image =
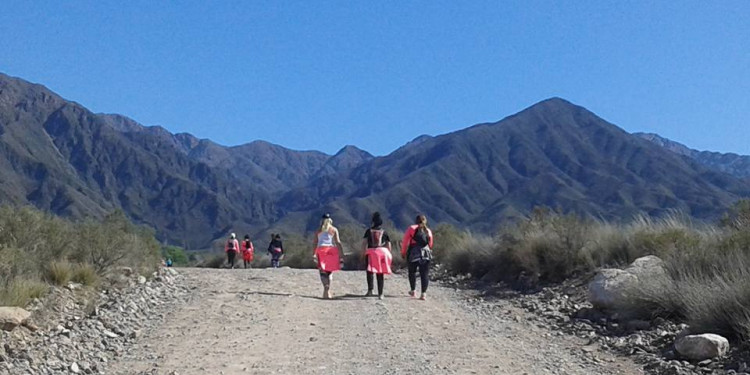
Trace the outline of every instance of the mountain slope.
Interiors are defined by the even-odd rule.
[[[625,218],[641,213],[656,215],[677,209],[699,218],[714,218],[739,197],[750,195],[750,186],[730,176],[712,171],[627,133],[578,106],[554,97],[494,124],[482,124],[460,131],[432,138],[422,139],[413,146],[408,145],[385,157],[373,159],[343,176],[317,179],[311,186],[288,193],[278,206],[286,211],[311,212],[321,205],[347,216],[346,220],[363,222],[367,212],[376,209],[384,211],[400,226],[408,224],[418,212],[424,212],[435,221],[461,224],[483,229],[492,229],[505,218],[528,212],[536,205],[546,205],[593,216],[611,219]]]
[[[634,135],[641,137],[663,147],[668,150],[691,158],[703,165],[715,170],[727,173],[740,178],[750,178],[750,156],[731,153],[722,153],[706,151],[700,151],[688,148],[687,146],[652,133],[634,133]]]
[[[74,103],[65,101],[44,88],[5,76],[0,76],[0,130],[0,165],[3,175],[0,196],[4,203],[22,204],[29,203],[51,212],[76,218],[96,217],[120,207],[134,220],[155,227],[162,238],[194,248],[203,246],[235,225],[264,225],[274,217],[273,204],[268,195],[254,189],[251,185],[239,186],[228,173],[190,159],[172,144],[166,143],[146,132],[125,134],[110,125],[99,116]]]
[[[146,127],[121,115],[94,114],[76,103],[67,101],[43,87],[0,74],[0,203],[31,204],[54,213],[75,218],[99,217],[110,210],[121,209],[135,221],[153,226],[160,238],[191,248],[204,248],[231,231],[254,234],[283,231],[301,233],[314,228],[322,211],[332,212],[338,224],[365,224],[375,209],[400,228],[410,223],[418,212],[426,213],[432,223],[445,222],[482,231],[494,230],[505,218],[522,216],[539,204],[608,219],[624,219],[640,213],[659,215],[677,209],[699,218],[715,218],[740,197],[750,197],[749,184],[727,174],[714,171],[695,161],[625,132],[583,108],[557,98],[543,101],[499,122],[483,124],[436,137],[421,135],[387,156],[377,157],[350,145],[331,156],[317,151],[297,151],[260,141],[229,148],[188,134],[173,134],[160,126]]]

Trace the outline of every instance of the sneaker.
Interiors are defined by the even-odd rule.
[[[412,290],[410,292],[409,290],[409,294],[411,297],[415,297],[415,292],[416,291]]]
[[[427,299],[426,294],[427,293],[422,293],[420,297],[418,298],[421,300],[425,300]]]
[[[373,290],[368,290],[366,294],[365,293],[365,297],[372,297],[374,295],[372,291]]]
[[[378,299],[381,300],[385,299],[384,298],[384,295],[380,294],[379,296],[378,294]]]

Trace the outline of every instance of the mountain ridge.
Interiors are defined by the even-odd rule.
[[[30,204],[55,213],[76,218],[98,217],[114,209],[121,209],[137,222],[153,226],[162,239],[191,248],[202,248],[231,231],[260,234],[272,231],[304,233],[314,228],[321,212],[332,212],[338,225],[367,223],[372,211],[378,210],[398,228],[411,223],[415,214],[424,211],[433,223],[443,222],[488,232],[507,219],[524,215],[538,205],[559,207],[565,211],[610,219],[624,219],[641,214],[660,215],[676,209],[702,219],[714,219],[739,198],[750,196],[750,183],[710,169],[693,160],[678,155],[603,120],[586,109],[560,98],[550,98],[494,123],[482,123],[437,136],[421,135],[389,154],[376,157],[350,144],[331,155],[316,151],[297,151],[259,140],[236,146],[225,146],[185,133],[174,134],[159,126],[144,126],[125,116],[114,114],[95,114],[75,102],[67,101],[45,88],[0,73],[0,203]]]
[[[700,151],[687,146],[654,133],[634,133],[633,135],[646,139],[672,152],[689,157],[708,167],[730,174],[736,177],[750,179],[750,155],[742,155],[735,153],[725,153],[710,151]]]

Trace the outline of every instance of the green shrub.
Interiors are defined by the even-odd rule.
[[[158,267],[159,247],[152,230],[132,224],[121,211],[116,211],[99,221],[89,220],[77,223],[61,219],[29,207],[16,208],[7,206],[0,206],[0,294],[7,301],[20,305],[28,301],[28,295],[37,295],[42,288],[40,280],[47,280],[52,284],[62,285],[73,279],[88,285],[95,285],[99,277],[91,274],[92,269],[99,274],[105,274],[115,267],[122,266],[130,267],[140,273],[150,273]],[[75,262],[78,266],[70,267],[69,260]]]
[[[58,286],[62,285],[66,285],[71,279],[73,272],[73,268],[71,264],[64,260],[62,261],[53,261],[46,267],[45,271],[45,275],[44,279],[48,282]]]
[[[167,259],[171,258],[174,266],[188,266],[189,262],[188,256],[183,248],[175,246],[166,246],[161,248],[161,253],[163,258]]]

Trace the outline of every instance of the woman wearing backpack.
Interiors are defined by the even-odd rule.
[[[425,215],[421,214],[416,217],[416,224],[409,226],[406,231],[403,238],[401,252],[402,257],[408,261],[408,275],[410,286],[410,290],[409,295],[415,296],[416,282],[416,271],[419,270],[421,283],[421,292],[420,299],[425,301],[429,280],[429,265],[432,258],[433,234],[427,226],[427,219]]]
[[[253,261],[254,255],[254,248],[249,236],[247,233],[244,237],[242,244],[242,253],[244,265],[244,268],[247,268],[249,264]]]
[[[235,233],[231,233],[229,238],[225,244],[225,251],[227,255],[228,265],[232,270],[234,267],[234,261],[236,256],[239,251],[239,244],[236,238]]]
[[[320,279],[323,285],[323,299],[331,299],[332,295],[330,290],[330,286],[332,279],[332,273],[341,269],[339,248],[342,248],[337,228],[332,225],[332,221],[330,214],[326,213],[322,217],[319,229],[315,235],[313,258],[317,264],[320,272]]]
[[[382,227],[383,221],[378,211],[372,214],[371,227],[364,232],[363,243],[363,251],[367,261],[367,281],[368,289],[366,296],[373,296],[373,275],[377,276],[378,298],[383,300],[384,279],[384,275],[392,273],[391,266],[392,262],[391,245],[390,239],[387,233]]]
[[[268,252],[271,256],[271,264],[273,268],[278,268],[280,265],[280,260],[283,258],[284,252],[283,246],[280,234],[271,234],[271,241],[268,247]]]

